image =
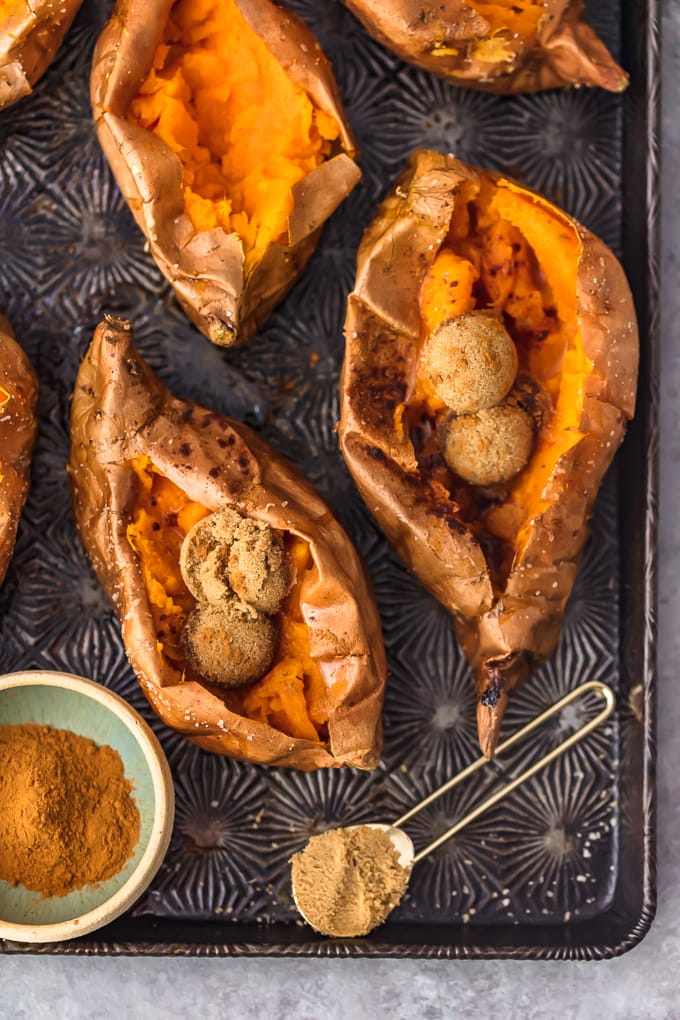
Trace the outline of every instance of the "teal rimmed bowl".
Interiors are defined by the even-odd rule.
[[[140,816],[140,836],[133,855],[118,874],[97,886],[86,886],[62,897],[43,898],[40,894],[0,880],[0,938],[32,943],[60,941],[84,935],[109,923],[133,905],[148,886],[161,864],[168,847],[174,819],[174,792],[168,763],[157,739],[139,714],[117,695],[91,680],[59,672],[35,670],[0,676],[0,725],[34,723],[68,730],[113,748],[120,754]]]

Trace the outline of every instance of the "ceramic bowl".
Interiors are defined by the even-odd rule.
[[[93,681],[68,674],[46,671],[31,671],[0,676],[0,725],[35,723],[68,730],[114,748],[121,756],[126,777],[131,781],[141,823],[140,836],[133,855],[118,874],[97,886],[88,886],[61,897],[44,898],[38,893],[0,880],[0,938],[31,943],[62,941],[87,934],[109,923],[130,908],[148,886],[163,860],[171,835],[174,816],[174,794],[169,766],[157,739],[139,714],[117,695]]]

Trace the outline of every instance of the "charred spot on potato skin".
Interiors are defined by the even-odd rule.
[[[436,472],[443,469],[446,470],[447,466],[443,457],[438,453],[432,453],[419,460],[419,466],[421,473],[428,477],[434,476]]]
[[[406,396],[406,386],[404,381],[388,379],[384,382],[371,382],[361,394],[361,401],[360,414],[365,420],[374,422],[378,427],[392,426],[395,409],[403,404]]]
[[[182,456],[186,457],[190,456],[191,452],[191,448],[189,443],[185,442],[180,445],[179,451]]]
[[[481,704],[487,707],[495,707],[497,704],[501,695],[504,684],[504,677],[499,667],[490,663],[487,667],[488,684],[485,690],[480,696]]]
[[[212,468],[211,468],[208,473],[211,478],[215,479],[219,476],[220,472],[220,468],[216,466]]]
[[[458,505],[455,503],[447,501],[448,502],[438,502],[427,509],[427,514],[437,519],[442,520],[451,532],[458,535],[463,535],[468,534],[468,529],[457,519]]]

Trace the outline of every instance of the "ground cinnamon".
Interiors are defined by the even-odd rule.
[[[103,882],[118,873],[133,852],[139,838],[140,818],[120,756],[115,750],[69,731],[36,724],[0,726],[0,879],[40,893],[45,897],[62,896],[86,885]]]

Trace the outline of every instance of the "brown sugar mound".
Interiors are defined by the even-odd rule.
[[[423,346],[420,364],[421,370],[437,396],[456,414],[472,413],[493,406],[503,400],[510,390],[516,378],[518,367],[518,356],[514,342],[499,320],[493,316],[472,312],[445,321],[427,337]]]
[[[271,615],[279,611],[290,587],[290,578],[282,543],[271,527],[264,523],[243,517],[238,527],[229,555],[229,577],[234,592],[246,603],[263,612]]]
[[[475,485],[491,485],[507,482],[519,472],[528,462],[534,442],[534,423],[530,415],[520,407],[508,404],[500,405],[471,414],[451,418],[446,427],[443,442],[443,455],[450,468],[463,479]]]
[[[182,545],[180,556],[180,570],[187,586],[197,600],[215,605],[235,594],[247,605],[272,616],[279,611],[290,587],[290,577],[281,540],[268,524],[243,516],[233,509],[225,507],[198,522],[188,533]]]
[[[245,608],[234,595],[218,606],[213,606],[203,603],[189,617],[182,633],[182,638],[187,659],[195,671],[205,680],[233,688],[243,686],[260,678],[267,672],[275,655],[277,643],[277,632],[275,624],[268,616]]]
[[[0,726],[0,879],[40,893],[45,897],[63,896],[86,885],[101,883],[115,876],[131,856],[139,839],[140,817],[118,751],[71,732],[37,724]]]
[[[293,887],[296,902],[301,912],[318,932],[335,937],[354,937],[364,935],[383,922],[401,899],[408,885],[410,870],[400,866],[398,854],[388,834],[382,830],[364,825],[332,830],[311,838],[304,850],[294,855],[291,862]]]
[[[180,550],[180,570],[185,583],[196,600],[215,604],[233,594],[229,579],[229,554],[236,531],[242,519],[238,512],[229,508],[223,508],[196,523],[186,535]]]

